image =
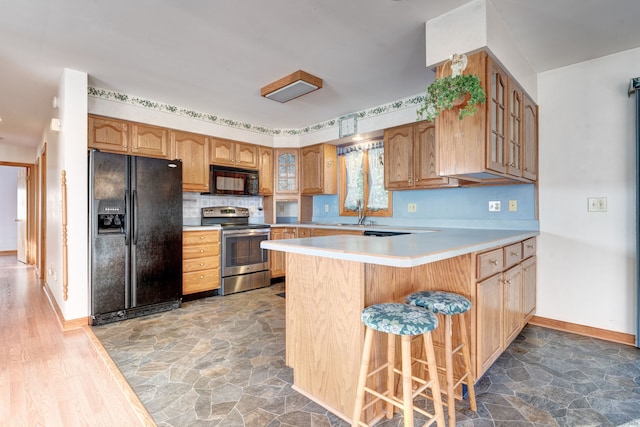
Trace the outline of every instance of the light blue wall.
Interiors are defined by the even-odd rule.
[[[530,183],[520,185],[493,186],[466,188],[455,188],[407,191],[394,191],[393,196],[393,217],[370,217],[375,224],[382,225],[435,227],[458,227],[535,230],[539,229],[536,217],[535,196],[535,186]],[[314,196],[313,221],[328,223],[356,223],[355,217],[339,217],[338,195]],[[501,201],[501,212],[488,212],[488,201]],[[508,209],[508,200],[517,200],[517,211],[511,213]],[[406,206],[410,203],[416,203],[417,209],[415,213],[409,213]],[[329,211],[325,213],[325,204],[329,207]]]

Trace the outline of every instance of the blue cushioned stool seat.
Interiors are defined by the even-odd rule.
[[[463,296],[458,294],[441,291],[423,291],[413,293],[406,297],[405,302],[412,305],[426,308],[437,314],[452,315],[461,314],[467,312],[471,307],[471,302]]]
[[[364,309],[361,316],[362,322],[367,326],[378,331],[392,334],[409,336],[420,335],[433,330],[438,326],[438,319],[434,314],[419,307],[400,303],[384,303],[370,306]]]

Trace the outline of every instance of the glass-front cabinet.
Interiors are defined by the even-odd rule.
[[[295,148],[278,148],[276,151],[276,187],[275,192],[281,194],[297,194],[299,190],[298,177],[298,167],[299,149]]]

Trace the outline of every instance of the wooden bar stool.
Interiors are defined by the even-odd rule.
[[[455,426],[455,399],[454,390],[463,383],[467,385],[470,410],[477,411],[474,386],[474,379],[470,367],[470,357],[466,329],[466,323],[463,315],[471,308],[471,302],[463,296],[453,293],[438,291],[422,291],[408,295],[405,300],[408,304],[425,308],[434,313],[444,315],[445,321],[445,346],[444,351],[445,365],[444,369],[447,381],[446,387],[448,418],[448,426]],[[464,371],[460,378],[454,379],[453,355],[462,356]],[[454,349],[452,348],[453,316],[459,319],[457,332],[461,343]]]
[[[429,311],[418,307],[400,303],[385,303],[369,306],[363,310],[361,318],[366,328],[365,340],[358,381],[357,392],[352,423],[352,427],[370,426],[361,419],[364,411],[381,400],[386,401],[386,416],[389,420],[393,417],[394,407],[404,411],[404,427],[414,427],[414,410],[428,418],[424,426],[429,426],[435,421],[438,427],[444,427],[444,416],[438,380],[438,375],[431,333],[438,325],[437,317]],[[419,335],[423,336],[429,379],[420,378],[412,375],[411,338]],[[387,362],[369,371],[369,367],[372,350],[374,331],[387,333]],[[426,389],[430,389],[434,405],[434,414],[413,405],[414,397],[423,394]],[[387,370],[386,390],[376,390],[366,385],[368,379],[384,370]],[[396,336],[401,336],[401,370],[395,368],[395,344]],[[395,374],[400,375],[402,380],[402,398],[395,396]],[[375,396],[365,405],[365,392]],[[418,384],[414,390],[413,386],[414,382]]]

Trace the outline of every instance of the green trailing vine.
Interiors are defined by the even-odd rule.
[[[478,76],[474,74],[460,75],[455,77],[447,76],[437,79],[428,86],[426,92],[423,105],[417,110],[418,118],[433,121],[441,111],[452,108],[456,102],[462,97],[469,95],[466,105],[459,110],[459,119],[475,114],[478,104],[482,104],[486,101],[486,97]]]

